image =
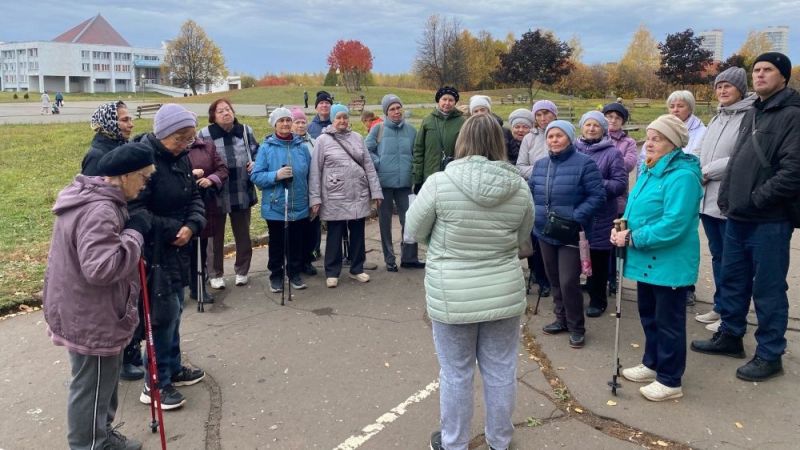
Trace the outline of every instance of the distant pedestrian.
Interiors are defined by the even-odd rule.
[[[137,197],[154,171],[152,152],[143,144],[129,144],[111,151],[100,160],[99,166],[105,177],[78,175],[69,186],[60,192],[53,207],[55,217],[44,285],[43,304],[48,334],[55,345],[67,347],[71,369],[67,408],[67,442],[70,449],[140,449],[143,444],[120,434],[112,424],[117,411],[117,394],[123,350],[130,340],[139,321],[138,302],[140,287],[138,267],[145,235],[149,234],[152,218],[147,212],[129,215],[126,203]]]
[[[308,95],[308,91],[304,91],[303,96],[304,102],[304,106],[307,110],[308,106],[308,101],[309,97]]]
[[[62,92],[60,91],[58,91],[55,96],[56,106],[59,108],[63,107],[63,101],[64,97]]]
[[[686,365],[686,287],[695,283],[698,274],[699,260],[698,206],[702,196],[701,175],[698,157],[682,150],[689,140],[689,134],[684,121],[673,115],[666,114],[659,117],[647,127],[645,167],[632,190],[624,215],[627,220],[627,230],[619,232],[612,228],[609,240],[617,247],[626,247],[624,276],[637,282],[637,301],[640,320],[645,336],[644,353],[641,364],[623,370],[622,375],[630,381],[647,384],[638,390],[648,400],[657,402],[682,397],[682,378]]]
[[[368,134],[374,126],[379,124],[383,122],[382,118],[376,116],[374,112],[365,110],[361,115],[361,121],[365,128]]]
[[[45,90],[42,94],[40,98],[41,102],[41,115],[46,115],[50,114],[51,104],[51,100],[49,96],[47,91]]]
[[[782,356],[786,350],[786,333],[789,310],[787,276],[790,260],[790,246],[793,229],[800,226],[800,150],[800,94],[787,86],[791,75],[791,63],[787,56],[774,51],[757,56],[752,71],[753,86],[758,98],[743,118],[739,134],[720,186],[718,204],[722,213],[727,217],[721,273],[719,310],[722,322],[719,329],[710,340],[692,342],[692,349],[699,352],[744,358],[743,337],[747,328],[747,315],[753,298],[758,324],[754,334],[757,344],[754,358],[736,371],[736,377],[746,381],[762,381],[783,373]]]
[[[518,257],[519,246],[528,239],[533,222],[533,204],[525,182],[507,161],[501,128],[492,116],[480,114],[466,120],[455,143],[454,161],[441,172],[431,174],[408,211],[407,225],[417,240],[428,244],[425,289],[428,316],[431,320],[434,344],[440,367],[440,430],[433,433],[430,440],[430,449],[466,450],[472,437],[473,381],[476,363],[483,379],[483,397],[486,401],[485,438],[490,448],[509,449],[514,429],[512,417],[516,401],[518,347],[520,339],[520,319],[526,308],[525,285]]]
[[[436,108],[431,114],[424,118],[416,136],[414,148],[413,173],[414,179],[414,193],[418,192],[422,185],[429,176],[444,169],[447,164],[453,160],[455,143],[460,129],[465,119],[460,111],[455,107],[459,99],[459,93],[454,87],[444,86],[435,93]]]
[[[333,102],[333,97],[327,91],[318,91],[316,95],[315,104],[315,109],[317,113],[308,126],[308,132],[312,138],[317,139],[320,135],[325,127],[330,126],[332,123],[330,115],[330,109]]]

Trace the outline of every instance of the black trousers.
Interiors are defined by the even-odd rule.
[[[581,267],[579,251],[577,247],[571,246],[549,244],[540,240],[539,243],[547,276],[551,283],[551,290],[554,300],[554,312],[557,319],[560,323],[565,324],[571,333],[585,334],[585,319],[583,307],[583,297],[580,286],[580,277]]]
[[[308,242],[312,237],[309,228],[309,218],[305,218],[288,222],[288,274],[290,278],[301,273],[303,266],[307,259]],[[284,237],[284,221],[267,220],[269,236],[268,245],[268,268],[271,272],[270,279],[284,279],[284,263],[286,243]]]
[[[350,273],[357,274],[364,272],[363,266],[366,258],[365,251],[365,218],[343,221],[327,221],[327,234],[325,256],[325,269],[326,277],[333,277],[338,278],[341,272],[342,264],[342,239],[345,234],[349,232],[349,244],[348,251],[351,262],[350,267]]]
[[[589,305],[597,307],[601,309],[605,309],[608,303],[607,298],[607,286],[609,274],[609,261],[611,250],[590,250],[590,254],[592,266],[592,276],[588,277],[587,282],[588,290],[590,298]]]

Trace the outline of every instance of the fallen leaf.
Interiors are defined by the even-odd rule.
[[[557,366],[557,370],[565,370],[566,368],[562,366],[558,367]]]
[[[635,343],[631,343],[631,347],[634,348],[639,348],[640,346],[640,345]]]
[[[584,411],[580,408],[576,407],[575,409],[574,407],[574,411],[577,413],[583,413]]]
[[[618,403],[612,400],[608,400],[607,403],[608,406],[616,406],[617,404]]]
[[[387,362],[384,363],[384,364],[386,368],[390,367],[390,364]]]
[[[669,444],[666,442],[661,440],[656,441],[657,445],[664,447],[667,447]]]
[[[744,427],[742,423],[738,422],[735,422],[735,426],[740,429],[742,429]]]

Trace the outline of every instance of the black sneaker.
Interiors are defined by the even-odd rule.
[[[587,307],[586,311],[586,315],[589,317],[594,318],[599,317],[603,314],[606,309],[606,307],[600,307],[591,305]]]
[[[170,384],[160,390],[161,404],[162,410],[168,410],[177,409],[183,406],[186,402],[185,398],[174,386]],[[139,398],[141,403],[149,405],[152,401],[149,388],[146,384]]]
[[[435,431],[437,432],[432,433],[430,440],[429,446],[430,450],[444,450],[444,447],[442,445],[441,432],[439,431]]]
[[[307,287],[307,286],[299,275],[295,275],[290,278],[291,287],[294,289],[300,290],[308,288]]]
[[[182,366],[180,371],[176,374],[172,376],[171,381],[173,385],[178,386],[187,386],[195,384],[199,382],[204,378],[205,374],[203,370],[199,369]]]
[[[736,372],[737,378],[747,381],[757,382],[764,381],[768,379],[783,374],[782,362],[781,358],[775,361],[768,361],[756,355],[753,359],[743,366],[738,368]]]
[[[743,339],[721,331],[717,331],[710,340],[693,340],[690,347],[693,351],[707,354],[720,355],[736,358],[745,358],[745,352],[743,346]]]
[[[134,439],[128,438],[120,433],[118,430],[124,423],[123,421],[116,426],[108,430],[107,438],[103,448],[103,450],[140,450],[142,447],[142,443]]]
[[[280,278],[271,278],[270,281],[270,291],[273,293],[279,293],[283,291],[283,280]]]
[[[397,267],[396,263],[387,263],[386,266],[387,271],[390,272],[398,272],[398,265]]]
[[[318,271],[310,262],[305,264],[303,268],[303,272],[307,275],[312,276],[317,275]]]
[[[543,327],[543,331],[545,334],[552,335],[567,331],[569,330],[566,325],[558,321],[552,323]]]
[[[585,344],[585,337],[583,334],[575,333],[571,333],[569,337],[569,343],[570,347],[575,348],[583,348]]]
[[[131,381],[135,381],[144,378],[145,373],[143,368],[134,364],[124,363],[120,371],[120,378],[124,380]]]

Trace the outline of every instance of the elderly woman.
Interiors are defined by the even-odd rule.
[[[237,120],[233,106],[229,100],[223,98],[212,102],[208,109],[210,125],[200,130],[199,136],[205,140],[213,141],[218,152],[228,167],[228,181],[223,185],[217,209],[213,211],[215,230],[211,243],[208,268],[211,287],[215,289],[224,289],[225,285],[223,268],[224,254],[224,239],[226,219],[229,215],[236,248],[234,265],[236,286],[240,286],[248,284],[248,276],[252,255],[252,247],[250,235],[251,209],[258,201],[254,185],[250,180],[258,144],[250,127],[241,123]]]
[[[521,144],[523,140],[532,130],[534,121],[534,115],[526,109],[515,109],[509,116],[510,133],[504,133],[508,160],[512,165],[516,165],[518,160]]]
[[[698,209],[702,193],[700,164],[697,157],[681,150],[690,140],[685,123],[674,115],[662,115],[647,127],[645,168],[632,189],[624,215],[627,220],[627,229],[619,232],[611,230],[611,241],[615,246],[627,248],[624,275],[637,282],[637,299],[640,318],[645,336],[644,356],[640,365],[622,370],[622,375],[630,381],[649,384],[638,389],[644,397],[652,401],[663,401],[683,396],[681,379],[686,365],[686,311],[684,301],[687,287],[696,281],[699,263]]]
[[[371,277],[362,270],[366,258],[365,247],[365,219],[370,213],[371,200],[376,201],[376,208],[380,208],[383,197],[379,180],[372,161],[360,135],[350,130],[349,111],[345,105],[335,104],[331,108],[332,125],[325,128],[317,140],[317,145],[312,160],[309,178],[309,193],[312,216],[318,216],[327,222],[327,233],[325,259],[326,286],[334,289],[337,285],[342,266],[342,236],[345,231],[349,231],[350,278],[363,283],[368,282]]]
[[[292,133],[292,113],[287,109],[282,107],[274,110],[268,118],[275,132],[265,138],[259,149],[255,167],[250,179],[262,192],[261,214],[267,223],[269,234],[269,251],[268,268],[270,272],[270,290],[274,293],[282,292],[284,277],[286,273],[293,289],[303,289],[307,287],[300,276],[307,258],[307,246],[306,242],[309,238],[309,211],[308,180],[311,155],[302,138]],[[288,242],[283,241],[288,235]]]
[[[545,131],[549,156],[538,160],[534,165],[532,175],[528,181],[536,209],[534,234],[538,239],[548,279],[552,284],[556,320],[543,328],[545,334],[556,334],[569,331],[569,343],[572,348],[582,348],[585,344],[583,298],[580,286],[581,265],[578,246],[579,232],[582,228],[590,236],[595,215],[604,206],[605,192],[602,178],[597,166],[590,156],[576,151],[574,144],[574,127],[567,121],[557,120],[549,123]]]
[[[134,127],[133,119],[130,115],[126,104],[120,100],[101,104],[91,116],[91,127],[95,134],[89,149],[81,164],[81,174],[89,176],[104,175],[98,172],[97,164],[102,157],[112,150],[128,142]]]
[[[43,303],[48,334],[55,345],[67,347],[72,374],[67,405],[67,446],[74,449],[109,448],[141,449],[141,443],[126,438],[110,426],[117,409],[117,393],[123,349],[130,341],[139,320],[137,309],[140,286],[137,269],[143,243],[151,225],[149,214],[128,215],[126,203],[137,197],[154,171],[153,157],[147,146],[140,144],[128,144],[109,152],[98,161],[97,169],[108,175],[101,177],[78,175],[72,183],[59,193],[53,208],[55,219],[44,284]]]
[[[719,102],[718,113],[711,120],[701,143],[699,153],[704,189],[704,196],[700,206],[700,219],[706,235],[712,259],[712,270],[715,284],[714,307],[709,313],[699,314],[694,318],[699,322],[709,324],[705,327],[716,332],[720,325],[719,302],[719,285],[721,278],[721,267],[726,221],[717,204],[718,193],[727,164],[739,134],[740,125],[746,112],[751,109],[756,98],[755,94],[745,98],[747,91],[747,76],[744,68],[732,67],[718,74],[715,80],[715,94]]]
[[[540,159],[546,157],[548,153],[545,136],[545,130],[549,123],[557,119],[558,112],[557,107],[552,101],[546,100],[541,100],[534,103],[532,110],[534,117],[534,126],[529,134],[524,137],[520,145],[519,156],[516,165],[521,175],[527,180],[530,178],[534,163]]]
[[[508,449],[513,433],[512,414],[515,405],[517,352],[520,332],[520,318],[526,308],[525,285],[517,255],[520,244],[526,240],[532,227],[533,207],[528,189],[513,167],[507,163],[501,128],[490,115],[476,115],[467,119],[456,142],[455,159],[445,170],[430,177],[409,210],[407,218],[409,229],[419,241],[428,243],[426,275],[425,279],[427,311],[432,323],[434,344],[440,365],[440,402],[441,430],[433,433],[430,443],[431,449],[466,450],[471,437],[470,430],[473,408],[473,378],[476,362],[483,378],[484,397],[486,401],[486,441],[491,448]]]
[[[312,276],[318,274],[317,270],[312,263],[320,256],[321,232],[321,221],[315,217],[309,219],[309,233],[308,238],[304,240],[305,249],[304,251],[305,257],[303,267],[303,272],[307,275]],[[308,132],[308,126],[307,117],[303,109],[295,107],[291,110],[292,116],[292,133],[302,139],[311,156],[313,157],[316,140]]]
[[[627,191],[628,175],[625,170],[623,158],[607,134],[608,122],[600,111],[589,111],[582,116],[579,123],[581,136],[574,144],[578,151],[589,156],[597,165],[605,192],[605,204],[594,214],[591,232],[586,234],[589,240],[592,266],[592,274],[587,280],[590,301],[586,311],[587,317],[600,317],[607,307],[607,286],[610,256],[612,247],[607,238],[617,215],[617,199]]]
[[[459,93],[455,88],[448,86],[443,86],[435,93],[436,108],[430,115],[424,118],[416,136],[414,148],[413,171],[414,193],[418,192],[425,180],[432,174],[442,170],[453,158],[455,142],[461,127],[465,120],[461,111],[454,107],[459,100]]]

